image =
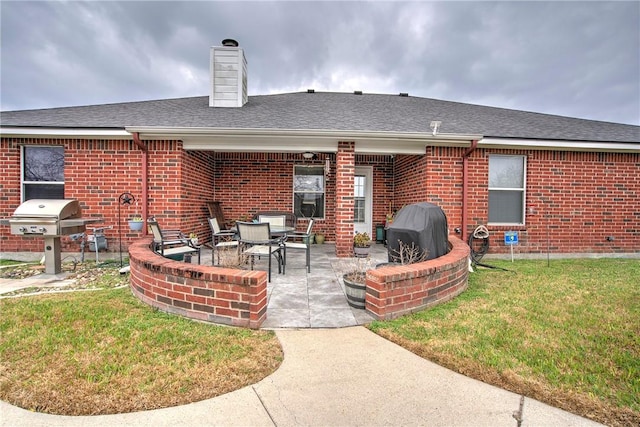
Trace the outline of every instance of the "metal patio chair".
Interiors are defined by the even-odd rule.
[[[310,219],[307,227],[306,232],[298,232],[288,233],[286,241],[284,243],[286,250],[292,249],[305,250],[306,252],[306,264],[307,272],[311,273],[310,272],[310,257],[311,235],[311,231],[314,223],[314,219]],[[298,241],[290,241],[292,240],[300,240]],[[286,256],[284,262],[286,263]]]
[[[212,234],[212,240],[211,244],[212,252],[212,265],[216,264],[214,262],[216,251],[218,256],[218,266],[220,263],[220,249],[238,248],[239,244],[236,238],[236,233],[230,230],[221,230],[217,218],[210,218],[208,219]]]
[[[242,222],[238,221],[236,224],[241,253],[250,257],[251,269],[253,269],[256,255],[259,257],[264,255],[268,257],[268,280],[271,281],[271,276],[272,254],[278,262],[278,273],[284,274],[285,263],[284,261],[285,253],[284,242],[286,236],[275,238],[271,238],[270,223],[262,223]]]
[[[148,221],[147,224],[151,229],[153,237],[153,251],[164,257],[176,260],[183,260],[185,255],[198,254],[198,265],[201,261],[200,256],[201,252],[199,246],[194,245],[188,237],[178,230],[169,230],[163,231],[160,227],[157,221]]]

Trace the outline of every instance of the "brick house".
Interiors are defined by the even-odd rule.
[[[403,93],[396,95],[306,92],[256,96],[247,96],[247,66],[243,50],[229,40],[211,50],[211,83],[209,96],[1,113],[1,139],[0,218],[9,217],[20,203],[28,198],[75,198],[81,201],[84,216],[100,217],[114,228],[106,233],[110,242],[117,242],[119,225],[125,247],[141,235],[128,229],[125,220],[134,214],[154,216],[166,227],[194,231],[205,241],[209,234],[207,201],[218,201],[227,220],[240,219],[261,210],[293,210],[300,218],[298,227],[303,228],[307,217],[316,217],[315,231],[323,231],[340,256],[351,255],[354,229],[375,234],[376,225],[385,223],[386,215],[412,202],[427,201],[440,205],[447,214],[450,231],[464,240],[479,225],[486,224],[491,234],[491,253],[505,252],[504,231],[519,231],[519,253],[640,253],[640,127],[415,97]],[[8,227],[0,227],[0,253],[42,250],[40,240],[10,235]],[[128,191],[137,198],[134,206],[123,206],[118,224],[119,195]],[[67,240],[63,249],[74,250],[75,245]]]

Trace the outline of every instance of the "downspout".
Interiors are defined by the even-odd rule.
[[[142,167],[141,171],[142,191],[142,217],[145,222],[148,218],[148,151],[147,147],[140,139],[138,132],[133,132],[133,138],[134,142],[138,148],[142,151]],[[147,235],[147,227],[143,227],[143,235]]]
[[[471,154],[476,150],[478,144],[478,140],[472,140],[471,144],[463,154],[463,189],[462,212],[462,240],[466,243],[468,239],[467,237],[468,215],[467,217],[468,195],[468,159]]]

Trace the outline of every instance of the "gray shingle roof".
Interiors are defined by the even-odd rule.
[[[454,102],[409,96],[320,92],[311,93],[301,92],[284,94],[251,96],[248,103],[241,108],[212,108],[208,106],[208,96],[87,106],[4,112],[0,113],[0,122],[3,127],[34,127],[122,129],[128,126],[144,127],[153,126],[174,128],[191,127],[258,129],[262,128],[292,130],[328,130],[431,133],[430,121],[441,120],[440,133],[481,134],[486,137],[611,142],[640,142],[640,126],[611,123]]]

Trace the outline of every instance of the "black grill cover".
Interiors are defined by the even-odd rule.
[[[392,223],[387,229],[386,235],[387,239],[388,257],[390,262],[398,262],[397,256],[399,249],[399,240],[409,247],[413,243],[421,249],[429,250],[427,259],[433,259],[447,254],[449,250],[448,243],[448,225],[445,213],[439,206],[426,202],[419,203],[405,206],[397,212]]]

